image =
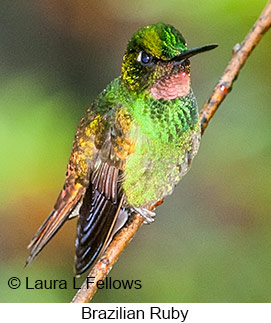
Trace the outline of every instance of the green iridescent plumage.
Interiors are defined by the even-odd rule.
[[[154,99],[147,93],[142,93],[135,98],[132,92],[124,85],[119,77],[111,83],[98,99],[98,102],[103,101],[108,109],[107,113],[112,114],[114,123],[115,115],[119,109],[125,107],[125,112],[131,121],[128,137],[135,142],[135,151],[131,155],[127,156],[124,169],[124,174],[123,189],[125,193],[127,202],[130,205],[138,207],[142,206],[147,207],[170,193],[181,177],[180,167],[184,161],[187,151],[193,155],[197,151],[199,142],[199,127],[197,107],[192,91],[185,97],[166,101],[158,101]],[[182,176],[186,173],[183,171]]]
[[[68,218],[79,216],[76,243],[76,273],[81,274],[91,265],[102,251],[112,235],[124,222],[131,213],[136,212],[142,215],[148,223],[154,217],[153,206],[173,191],[174,187],[187,172],[199,148],[200,128],[196,101],[190,85],[190,57],[198,53],[212,49],[214,44],[190,50],[181,34],[172,26],[160,23],[145,27],[136,32],[129,42],[123,59],[121,76],[112,81],[100,95],[95,99],[78,126],[67,170],[65,183],[52,212],[33,238],[29,246],[32,250],[27,262],[31,262]]]
[[[163,24],[164,23],[158,23],[158,24],[146,26],[141,29],[136,33],[132,37],[128,44],[127,53],[133,52],[138,50],[143,49],[155,57],[160,58],[164,60],[168,60],[180,54],[181,51],[185,51],[187,48],[186,42],[180,32],[172,26]]]

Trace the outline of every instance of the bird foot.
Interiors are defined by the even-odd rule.
[[[156,214],[156,213],[145,208],[133,207],[133,210],[137,213],[141,215],[144,219],[144,223],[147,224],[149,224],[153,222],[155,218]]]

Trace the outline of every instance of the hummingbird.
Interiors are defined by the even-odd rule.
[[[52,211],[33,237],[28,247],[31,251],[26,263],[30,263],[40,252],[67,220],[78,217],[77,231],[75,243],[75,274],[80,275],[93,265],[110,241],[114,233],[122,227],[131,214],[136,213],[143,217],[145,223],[153,222],[155,215],[154,208],[168,195],[172,193],[175,186],[188,171],[199,148],[201,133],[197,103],[191,87],[190,74],[190,57],[213,49],[218,46],[215,44],[189,49],[185,40],[181,33],[170,24],[158,23],[143,27],[136,32],[129,41],[123,58],[120,76],[115,79],[100,93],[87,110],[77,128],[67,169],[65,182]]]

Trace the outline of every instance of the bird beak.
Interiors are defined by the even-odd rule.
[[[177,65],[182,63],[184,59],[187,59],[191,57],[200,53],[202,53],[213,49],[217,47],[219,45],[217,44],[209,44],[211,45],[207,45],[200,47],[189,49],[186,50],[179,55],[175,57],[172,59],[175,63]]]

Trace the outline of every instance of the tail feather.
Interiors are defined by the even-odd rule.
[[[67,195],[67,192],[62,191],[56,204],[54,209],[46,219],[32,239],[29,245],[28,244],[28,249],[32,248],[31,252],[28,258],[27,258],[25,266],[32,262],[34,259],[51,239],[62,226],[69,217],[80,202],[83,194],[83,188],[81,185],[77,192],[73,190],[71,194]],[[68,190],[71,191],[71,189]]]

